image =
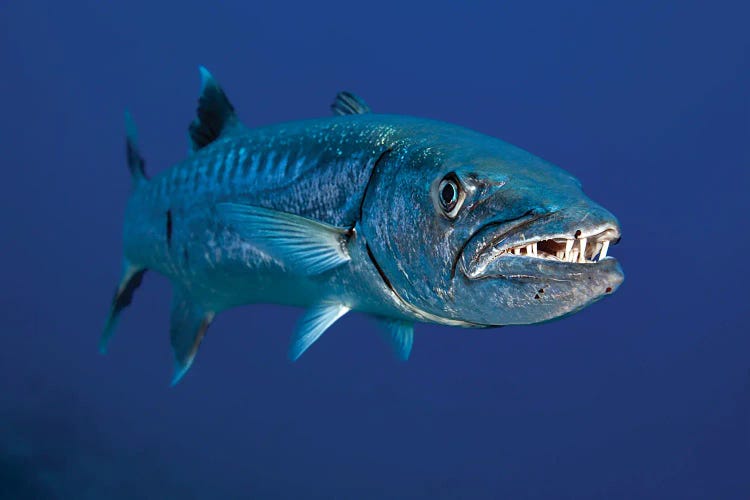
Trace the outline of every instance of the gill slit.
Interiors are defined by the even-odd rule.
[[[375,258],[367,242],[365,242],[365,246],[368,257],[374,266],[386,286],[391,292],[400,305],[405,309],[415,314],[421,320],[425,320],[440,324],[455,326],[482,328],[496,325],[487,325],[452,319],[436,315],[420,309],[407,301],[398,293],[385,273]]]
[[[358,221],[362,222],[363,208],[364,204],[366,200],[369,189],[376,175],[378,167],[381,162],[387,155],[393,151],[393,147],[389,147],[383,151],[374,162],[372,169],[364,190],[362,197],[360,201],[358,213]]]

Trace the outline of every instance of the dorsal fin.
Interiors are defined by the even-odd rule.
[[[189,125],[189,132],[193,151],[198,150],[216,140],[219,136],[226,135],[228,131],[242,126],[237,117],[234,108],[219,85],[207,69],[201,65],[200,70],[202,82],[196,119]]]
[[[345,91],[341,91],[336,96],[335,100],[331,105],[331,109],[335,115],[367,114],[371,112],[370,108],[362,98],[352,93]]]

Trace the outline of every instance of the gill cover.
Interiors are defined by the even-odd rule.
[[[432,194],[436,183],[440,181],[444,167],[439,154],[426,149],[413,149],[407,152],[397,147],[378,162],[363,200],[361,227],[371,257],[386,283],[416,315],[422,319],[447,324],[457,324],[451,305],[451,278],[450,271],[456,248],[451,237],[453,229],[451,221],[437,214]]]

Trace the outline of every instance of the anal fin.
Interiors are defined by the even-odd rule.
[[[214,313],[206,310],[191,300],[182,288],[175,287],[171,312],[170,325],[170,340],[174,356],[175,366],[172,385],[177,384],[191,366],[205,333],[213,319]]]

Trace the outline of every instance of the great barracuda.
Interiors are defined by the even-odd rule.
[[[193,152],[183,161],[148,180],[132,120],[127,116],[127,158],[134,186],[125,211],[123,269],[100,344],[104,352],[120,316],[148,268],[167,276],[173,285],[170,334],[175,360],[173,383],[179,381],[191,365],[206,330],[218,312],[247,303],[279,303],[307,308],[292,339],[290,358],[297,359],[331,324],[351,310],[373,315],[382,323],[399,358],[406,359],[411,351],[415,321],[467,327],[491,327],[544,322],[576,312],[618,288],[624,277],[618,262],[606,253],[621,237],[616,217],[584,195],[579,182],[566,171],[508,143],[452,124],[405,116],[373,114],[363,100],[348,92],[340,92],[331,106],[335,116],[250,129],[241,124],[223,90],[205,68],[201,68],[202,87],[196,119],[188,127]]]

